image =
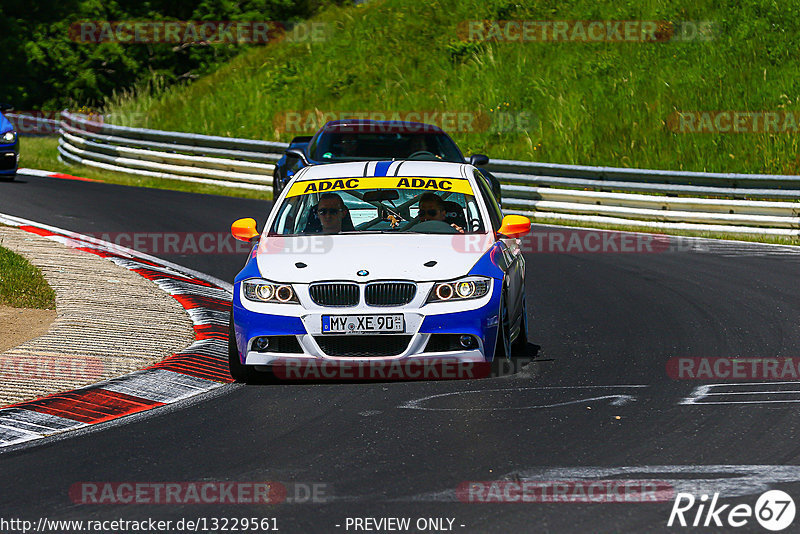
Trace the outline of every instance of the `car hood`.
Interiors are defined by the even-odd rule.
[[[14,131],[14,126],[4,115],[0,114],[0,134],[3,134],[9,131]]]
[[[288,237],[262,237],[257,252],[257,265],[263,278],[280,282],[309,283],[322,280],[352,280],[362,282],[377,280],[413,280],[418,282],[453,279],[467,274],[484,253],[490,248],[494,241],[492,235],[430,234],[368,234],[364,235],[323,235]],[[367,275],[358,275],[358,271],[367,271]]]

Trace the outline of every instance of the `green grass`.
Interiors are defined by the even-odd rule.
[[[246,198],[265,199],[271,198],[271,193],[181,181],[141,176],[105,170],[84,165],[76,165],[59,162],[57,153],[58,139],[53,137],[23,137],[20,142],[20,167],[33,168],[73,175],[114,184],[155,188],[198,193],[222,195]]]
[[[284,132],[279,119],[285,112],[315,110],[323,112],[470,111],[492,119],[486,130],[469,132],[449,131],[466,154],[479,152],[497,158],[577,164],[717,172],[800,174],[799,137],[793,134],[678,134],[667,125],[675,111],[800,111],[800,18],[787,16],[800,6],[800,1],[746,0],[650,0],[619,2],[582,0],[375,0],[355,6],[330,6],[312,20],[328,25],[327,40],[320,42],[277,42],[247,51],[216,71],[190,84],[168,87],[157,84],[118,94],[108,100],[103,111],[114,124],[258,139],[289,141],[294,135],[314,133],[314,124],[305,132]],[[627,20],[714,21],[716,34],[708,41],[649,43],[540,43],[466,42],[459,37],[459,22],[477,20]],[[23,147],[23,164],[127,184],[244,196],[252,193],[139,177],[56,164],[51,153],[43,154],[44,164],[26,163]],[[524,116],[531,120],[507,131],[498,128],[500,119]],[[740,235],[737,239],[796,244],[794,239]],[[668,232],[673,234],[731,238],[709,232]],[[55,146],[36,139],[45,152]]]
[[[721,172],[798,173],[798,136],[791,134],[676,134],[666,124],[674,111],[800,111],[800,54],[800,18],[786,16],[800,6],[798,0],[777,3],[771,0],[644,0],[640,2],[597,2],[593,0],[377,0],[354,7],[330,7],[313,20],[331,25],[329,41],[305,43],[279,42],[250,50],[213,73],[189,85],[165,89],[144,89],[111,98],[105,111],[132,125],[249,138],[287,141],[295,134],[276,128],[275,118],[291,110],[351,111],[374,110],[473,111],[495,119],[525,113],[534,119],[530,125],[513,131],[451,132],[465,153],[484,152],[491,157],[564,163]],[[458,37],[458,22],[472,19],[715,21],[718,29],[714,40],[658,43],[539,43],[465,42]]]
[[[7,249],[0,246],[0,304],[21,308],[55,309],[55,294],[42,275],[41,271],[21,256]]]

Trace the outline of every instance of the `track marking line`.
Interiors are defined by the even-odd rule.
[[[646,479],[665,483],[672,487],[675,494],[680,493],[703,494],[712,495],[718,492],[722,498],[735,498],[761,494],[778,484],[795,483],[800,482],[800,466],[794,465],[644,465],[642,466],[617,466],[537,467],[505,474],[497,477],[498,481],[530,482],[575,481],[626,481]],[[456,488],[419,494],[394,500],[398,502],[459,502]],[[485,480],[485,474],[476,476],[473,480]]]
[[[515,407],[495,407],[477,408],[473,407],[455,408],[438,408],[423,406],[422,404],[430,400],[447,397],[489,393],[530,391],[599,389],[614,388],[646,388],[648,385],[604,385],[602,386],[549,386],[475,390],[457,391],[432,395],[407,401],[397,407],[401,409],[411,409],[427,411],[502,411],[539,409],[550,408],[609,399],[614,399],[610,404],[616,406],[621,406],[636,400],[634,396],[626,394],[612,394],[573,399],[561,402],[546,404]]]
[[[747,404],[777,404],[800,403],[800,398],[794,399],[777,398],[757,399],[749,399],[745,396],[765,396],[800,395],[800,382],[747,382],[745,383],[734,383],[708,384],[695,387],[688,397],[683,398],[678,404],[683,405],[724,405]],[[728,400],[705,400],[717,397],[729,397],[733,397]],[[797,389],[775,389],[775,386],[789,386]],[[748,391],[734,391],[742,387],[752,388]],[[725,391],[726,388],[735,389],[731,391]]]

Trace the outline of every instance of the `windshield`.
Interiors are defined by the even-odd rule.
[[[327,132],[320,135],[311,149],[311,158],[317,161],[346,161],[406,159],[415,154],[431,156],[443,161],[462,162],[463,158],[454,142],[446,134],[426,132],[382,133]]]
[[[453,233],[485,233],[485,225],[476,199],[468,180],[451,178],[389,177],[359,177],[301,181],[294,183],[280,207],[268,235],[351,234],[374,232],[389,233]]]

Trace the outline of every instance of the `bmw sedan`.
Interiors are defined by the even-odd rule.
[[[19,145],[18,136],[13,124],[4,116],[0,112],[0,179],[13,180],[16,174],[19,160]]]
[[[262,232],[257,231],[254,219],[240,219],[231,226],[235,238],[254,243],[247,263],[235,279],[229,339],[230,374],[243,382],[259,377],[259,371],[287,370],[286,364],[318,369],[320,365],[341,363],[386,369],[387,362],[414,379],[406,364],[434,361],[486,362],[519,354],[527,344],[527,321],[524,285],[525,263],[518,238],[530,232],[530,221],[521,215],[504,216],[480,170],[468,164],[421,161],[377,161],[310,166],[300,170],[277,199]]]

